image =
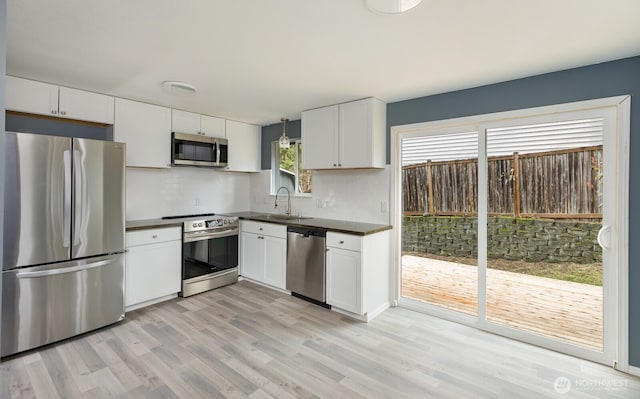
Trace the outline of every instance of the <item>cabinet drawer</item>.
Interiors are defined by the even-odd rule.
[[[241,232],[247,232],[262,235],[272,236],[279,238],[286,238],[287,235],[286,226],[284,225],[268,223],[264,223],[249,221],[241,221]]]
[[[141,245],[151,244],[170,241],[181,240],[182,238],[182,229],[179,227],[172,227],[168,228],[147,229],[132,231],[126,233],[126,247]]]
[[[362,237],[356,235],[352,235],[339,233],[328,232],[326,236],[326,243],[327,247],[339,248],[361,252],[361,247]]]

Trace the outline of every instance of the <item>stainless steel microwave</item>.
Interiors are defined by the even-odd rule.
[[[228,166],[228,141],[225,139],[192,134],[173,132],[171,140],[171,164],[175,166],[195,166],[220,168]]]

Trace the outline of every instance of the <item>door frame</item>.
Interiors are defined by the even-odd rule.
[[[560,113],[584,111],[611,107],[616,113],[616,178],[613,184],[619,194],[616,201],[617,213],[614,217],[617,225],[617,247],[613,249],[618,260],[617,267],[612,274],[616,277],[614,283],[618,297],[613,301],[616,309],[612,311],[614,334],[617,342],[613,349],[613,360],[611,366],[623,372],[629,372],[628,353],[629,338],[628,285],[628,242],[630,109],[631,95],[613,97],[479,115],[403,125],[391,126],[391,152],[392,222],[395,227],[394,232],[393,277],[394,283],[392,288],[394,304],[415,308],[402,302],[400,297],[401,289],[402,191],[401,138],[412,133],[447,130],[469,126],[474,128],[511,120]],[[432,315],[475,327],[490,332],[520,340],[585,359],[604,362],[593,353],[603,354],[575,346],[576,350],[567,350],[567,344],[529,333],[513,334],[513,329],[494,324],[488,326],[483,309],[485,305],[479,307],[478,317],[460,314],[437,307],[427,305],[419,309]],[[484,279],[485,275],[479,268],[478,279]],[[486,292],[478,292],[478,301],[484,296]],[[479,287],[486,287],[486,281],[479,281]],[[479,169],[479,184],[481,184],[480,177],[484,172]],[[479,219],[478,224],[480,229],[484,222]],[[479,158],[487,154],[481,151]],[[486,230],[486,219],[484,225]]]

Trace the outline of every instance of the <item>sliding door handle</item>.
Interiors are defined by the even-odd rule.
[[[599,231],[597,237],[597,241],[601,248],[605,250],[606,250],[610,249],[611,243],[611,227],[609,226],[603,226]]]

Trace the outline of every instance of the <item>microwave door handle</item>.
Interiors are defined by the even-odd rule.
[[[221,152],[220,145],[220,144],[217,139],[215,143],[216,149],[216,165],[219,165],[220,163]]]

